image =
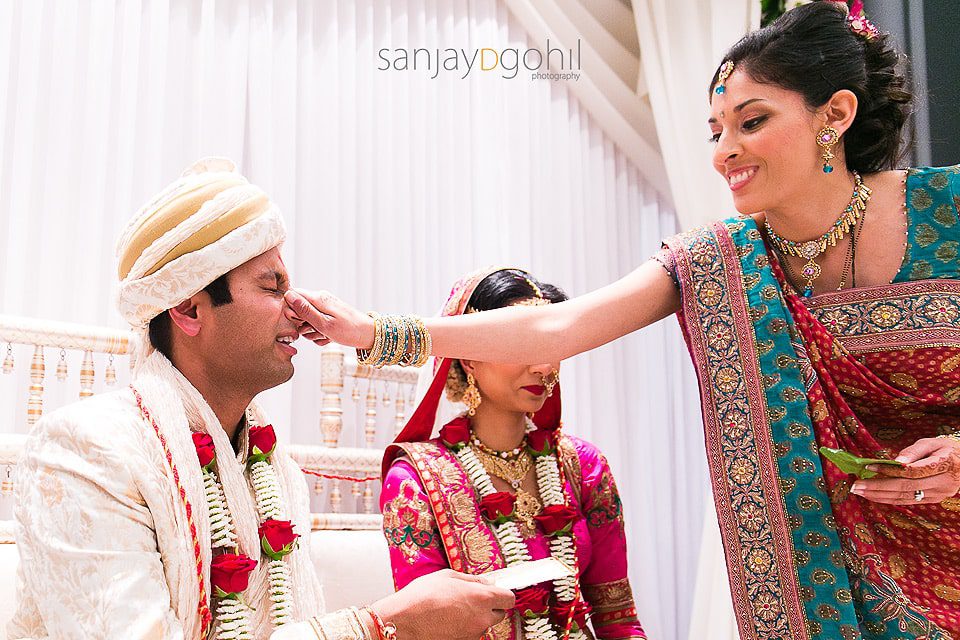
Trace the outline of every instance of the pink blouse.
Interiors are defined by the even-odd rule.
[[[638,620],[627,573],[626,541],[621,501],[607,460],[595,446],[578,438],[566,436],[565,440],[571,444],[579,464],[565,466],[565,488],[570,504],[578,509],[580,516],[573,528],[583,596],[592,607],[591,624],[598,639],[647,638]],[[380,500],[384,519],[384,533],[388,542],[395,586],[400,589],[419,576],[450,567],[437,525],[437,521],[418,471],[406,457],[395,461],[386,475]],[[526,542],[531,558],[536,560],[549,556],[548,538],[538,530]],[[488,537],[463,540],[469,552],[471,541],[477,546],[473,553],[484,553],[482,546],[489,546]],[[468,497],[476,502],[476,493]]]

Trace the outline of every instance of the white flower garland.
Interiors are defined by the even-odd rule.
[[[203,477],[211,530],[212,547],[217,548],[236,548],[236,536],[230,514],[227,510],[224,493],[216,475],[208,468],[204,468]]]
[[[572,535],[553,536],[549,542],[552,556],[574,569],[574,574],[554,581],[555,593],[559,602],[570,602],[576,597],[578,576],[576,552]],[[556,453],[535,458],[539,494],[545,506],[566,504],[559,471]],[[491,523],[506,560],[508,566],[530,561],[530,556],[516,523],[512,519],[500,524]],[[481,499],[496,492],[491,479],[471,447],[467,445],[455,453]],[[525,639],[559,640],[559,636],[548,615],[523,619]],[[586,640],[586,634],[579,629],[570,633],[570,638],[576,640]]]
[[[279,484],[273,467],[265,461],[257,461],[251,467],[251,476],[253,483],[258,511],[263,519],[286,520],[282,508],[282,498]],[[284,560],[269,559],[268,568],[272,617],[275,625],[280,626],[290,621],[291,615],[291,594],[288,586],[290,577],[289,568]]]
[[[217,548],[236,548],[236,536],[234,524],[226,502],[222,486],[215,472],[211,469],[203,469],[203,477],[211,529],[212,547]],[[261,460],[251,464],[250,473],[255,494],[257,509],[262,521],[269,519],[285,520],[280,486],[275,471],[270,463]],[[290,585],[291,573],[285,560],[270,559],[268,563],[268,574],[272,619],[275,626],[281,626],[291,621],[292,613]],[[219,627],[219,639],[224,640],[253,640],[249,606],[238,600],[224,598],[217,604],[216,617]]]

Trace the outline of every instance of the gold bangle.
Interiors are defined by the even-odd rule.
[[[358,364],[367,366],[373,364],[376,360],[382,347],[383,338],[382,323],[381,317],[377,314],[372,313],[367,314],[374,319],[374,329],[375,333],[374,342],[370,350],[356,349]]]
[[[417,318],[413,316],[403,316],[402,319],[406,336],[406,349],[401,358],[399,364],[405,367],[414,365],[420,356],[422,345],[422,339],[416,324]]]
[[[432,353],[432,336],[421,319],[416,316],[404,316],[398,315],[382,316],[371,312],[370,316],[374,318],[374,342],[370,350],[356,349],[358,364],[378,368],[396,365],[421,367],[428,361]]]
[[[307,621],[319,640],[328,640],[328,639],[320,624],[318,619],[315,617],[310,617]]]
[[[362,621],[359,614],[359,610],[355,607],[349,607],[348,611],[352,615],[357,626],[358,640],[371,640],[368,633],[368,628]]]
[[[430,334],[421,318],[414,318],[420,338],[420,352],[417,358],[414,362],[414,366],[419,367],[423,366],[428,361],[432,351],[432,340]]]
[[[944,434],[937,436],[937,438],[948,439],[954,440],[960,443],[960,432],[956,432],[954,433]]]

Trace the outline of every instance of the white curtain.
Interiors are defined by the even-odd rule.
[[[200,155],[228,155],[282,207],[291,233],[284,255],[296,285],[330,289],[362,308],[433,314],[458,275],[481,264],[522,265],[575,296],[614,280],[644,261],[677,226],[674,212],[563,83],[530,79],[526,74],[508,81],[495,72],[439,75],[378,69],[380,48],[545,47],[526,33],[498,0],[346,0],[311,2],[156,0],[112,3],[63,0],[0,2],[0,313],[123,327],[113,306],[114,242],[122,226],[140,204]],[[675,323],[672,319],[565,364],[566,423],[571,431],[594,441],[608,454],[624,497],[630,543],[631,574],[642,620],[654,639],[686,638],[704,505],[705,468],[694,378]],[[319,443],[319,357],[311,345],[303,345],[294,381],[263,395],[280,435],[305,443]],[[0,430],[26,432],[21,412],[0,424]]]
[[[633,0],[633,6],[641,52],[642,72],[650,97],[661,150],[679,218],[683,227],[688,228],[735,214],[729,190],[724,180],[713,170],[711,162],[712,146],[707,141],[710,136],[707,121],[709,117],[708,84],[725,51],[748,31],[759,26],[760,0]]]

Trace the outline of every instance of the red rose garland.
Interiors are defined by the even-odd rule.
[[[272,559],[279,560],[293,551],[300,534],[293,533],[293,524],[289,521],[281,521],[267,518],[260,526],[258,532],[261,539],[261,545],[264,553]]]
[[[560,434],[556,428],[537,428],[526,435],[526,449],[534,458],[540,494],[545,506],[536,519],[541,529],[550,539],[551,555],[574,568],[576,574],[553,581],[557,601],[551,606],[551,592],[541,585],[518,591],[516,609],[522,617],[526,637],[548,640],[570,637],[576,640],[586,640],[584,630],[590,608],[580,595],[578,565],[572,532],[578,513],[567,501],[563,486],[557,453]],[[441,429],[440,440],[460,461],[479,496],[479,509],[484,518],[490,522],[509,566],[532,560],[514,521],[516,496],[508,492],[498,492],[470,445],[470,420],[462,415]]]
[[[222,554],[215,557],[211,564],[211,582],[218,597],[238,599],[241,593],[247,589],[249,580],[249,575],[257,566],[257,562],[242,554]]]
[[[539,617],[546,615],[550,608],[551,593],[549,589],[541,585],[535,585],[515,592],[516,597],[515,608],[524,618]]]
[[[444,445],[455,452],[459,451],[463,447],[467,445],[470,435],[470,424],[468,419],[462,417],[454,420],[449,423],[441,429],[439,436]]]
[[[205,470],[209,468],[211,464],[215,459],[215,449],[213,440],[207,433],[192,433],[193,442],[197,452],[198,458],[201,468]]]
[[[479,503],[479,508],[484,518],[496,524],[502,524],[512,519],[515,511],[516,496],[508,492],[497,492],[483,497]]]
[[[258,511],[262,519],[258,532],[263,553],[267,556],[273,621],[277,627],[288,622],[291,612],[289,583],[290,569],[283,559],[296,548],[299,535],[294,532],[293,523],[284,519],[281,509],[282,499],[278,480],[269,460],[276,448],[277,440],[272,425],[250,427],[249,433],[248,466],[255,492]],[[235,638],[252,637],[249,607],[243,601],[241,595],[248,587],[250,573],[257,567],[257,561],[238,553],[222,553],[214,556],[211,565],[211,581],[216,596],[220,598],[216,616],[226,637]],[[228,548],[236,550],[236,536],[221,485],[216,474],[216,455],[213,440],[207,433],[193,433],[192,438],[203,475],[211,526],[211,541],[214,548]]]
[[[551,505],[543,508],[540,514],[534,517],[544,534],[550,537],[571,533],[573,524],[577,517],[578,513],[576,509],[568,505]]]

